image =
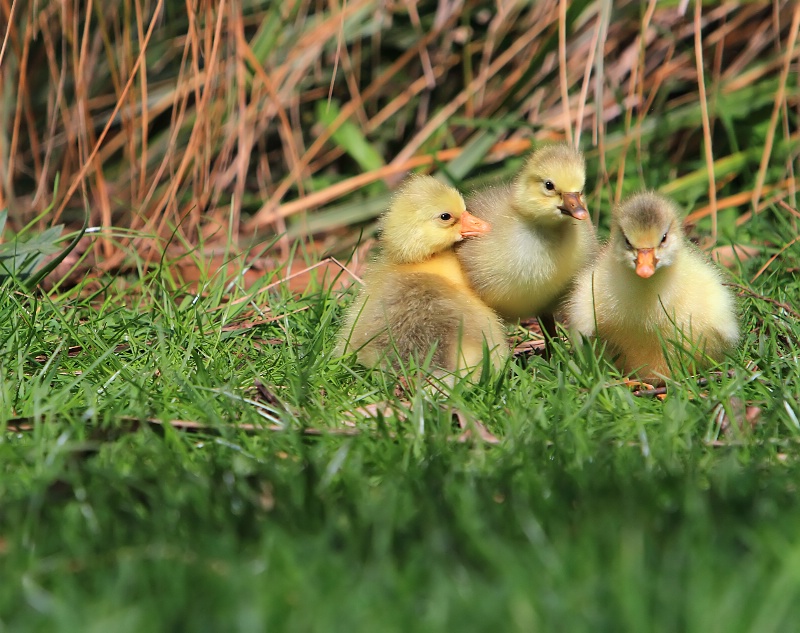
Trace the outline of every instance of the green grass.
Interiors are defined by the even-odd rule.
[[[4,3],[10,39],[1,65],[0,144],[7,176],[0,185],[0,202],[17,232],[35,215],[76,229],[88,203],[94,246],[75,248],[77,289],[67,282],[46,294],[0,280],[0,631],[619,631],[778,632],[795,630],[800,619],[800,367],[800,243],[793,244],[752,283],[759,268],[798,234],[796,218],[774,204],[741,224],[758,179],[796,208],[798,80],[785,64],[794,13],[792,4],[703,5],[702,21],[661,1],[652,16],[641,2],[574,2],[560,19],[556,0],[532,4],[421,3],[417,26],[409,3],[346,3],[295,3],[203,3],[192,18],[183,3],[94,3],[92,12],[54,11],[52,3]],[[418,388],[423,377],[409,369],[410,394],[397,389],[397,378],[331,358],[338,321],[349,299],[319,282],[296,294],[279,282],[285,270],[268,272],[255,289],[243,291],[240,278],[203,273],[198,290],[178,280],[173,253],[182,251],[191,268],[209,270],[208,252],[275,238],[285,227],[253,216],[267,201],[283,205],[288,237],[309,240],[308,253],[339,252],[387,206],[392,184],[383,175],[339,191],[334,186],[404,157],[430,157],[430,168],[465,191],[515,174],[528,147],[502,143],[564,136],[558,27],[565,27],[569,120],[575,125],[588,60],[597,51],[580,124],[588,169],[587,199],[604,232],[612,199],[645,187],[660,188],[688,212],[710,202],[705,142],[712,141],[719,228],[719,244],[755,245],[761,253],[737,267],[731,279],[742,286],[742,343],[704,387],[679,369],[665,401],[634,396],[592,346],[557,345],[551,359],[517,358],[473,388],[459,384],[449,399]],[[710,129],[705,135],[692,23],[700,28]],[[473,427],[478,421],[500,440],[496,445],[462,437],[455,413]],[[609,27],[598,47],[591,42],[609,8]],[[420,82],[427,62],[437,77],[435,90]],[[708,237],[712,218],[703,217],[693,234]],[[277,249],[258,248],[269,268]],[[140,53],[146,73],[130,74]],[[772,130],[770,161],[760,166]],[[325,194],[305,205],[303,193]]]
[[[7,430],[0,445],[0,570],[0,623],[6,631],[204,630],[375,631],[787,631],[800,617],[800,508],[796,502],[800,429],[799,322],[768,301],[748,294],[741,299],[744,339],[717,379],[702,387],[680,373],[665,400],[634,397],[590,347],[557,346],[552,359],[517,359],[473,389],[461,384],[449,399],[415,387],[421,378],[410,373],[411,393],[395,392],[396,378],[330,359],[338,320],[348,299],[315,282],[299,297],[281,286],[246,293],[228,279],[210,278],[199,295],[181,286],[164,266],[131,285],[119,278],[89,302],[78,289],[50,298],[6,284],[0,298],[0,422]],[[754,293],[794,306],[800,305],[799,247],[794,245],[751,286]],[[501,441],[495,445],[472,439],[462,442],[452,412],[482,423]],[[780,209],[749,226],[773,239],[785,230]],[[770,254],[741,264],[736,280],[750,279]],[[395,413],[375,419],[358,412],[371,403]],[[201,422],[196,433],[149,420]],[[762,409],[754,428],[742,420],[744,406]],[[256,305],[268,320],[259,326],[241,326],[257,316]],[[267,399],[253,387],[258,380],[275,396]],[[719,431],[720,411],[727,414],[730,431]],[[258,284],[263,289],[281,277],[275,272]]]

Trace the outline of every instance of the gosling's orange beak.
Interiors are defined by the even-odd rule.
[[[654,249],[652,248],[645,248],[643,249],[637,249],[636,266],[635,270],[636,274],[643,278],[649,278],[654,274],[656,261]]]
[[[569,215],[576,219],[580,220],[587,219],[589,215],[580,197],[580,193],[576,192],[568,192],[562,194],[562,205],[558,207],[564,215]]]
[[[491,228],[490,224],[465,211],[461,214],[461,236],[465,238],[468,237],[477,237],[490,232]]]

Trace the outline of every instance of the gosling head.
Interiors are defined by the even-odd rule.
[[[583,197],[583,191],[585,183],[585,162],[582,153],[566,144],[555,144],[541,147],[532,154],[513,183],[514,206],[519,214],[527,219],[556,223],[569,219],[586,220],[589,216]]]
[[[384,256],[390,261],[398,263],[412,263],[422,261],[453,246],[464,238],[480,236],[489,232],[491,225],[467,212],[463,198],[458,191],[429,176],[413,176],[406,180],[395,195],[389,210],[383,215],[380,222],[381,238]]]
[[[677,207],[672,201],[654,192],[643,192],[632,196],[618,205],[612,215],[610,245],[617,260],[635,271],[638,276],[644,279],[650,278],[660,269],[668,267],[674,262],[683,240],[683,231]]]

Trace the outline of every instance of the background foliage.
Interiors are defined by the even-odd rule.
[[[224,241],[229,233],[245,245],[280,234],[283,257],[294,235],[338,235],[335,230],[371,219],[386,207],[388,191],[412,168],[437,171],[466,189],[494,178],[508,177],[535,140],[567,138],[587,150],[591,206],[601,219],[612,201],[642,186],[662,188],[699,218],[715,218],[721,239],[747,242],[748,231],[736,231],[769,202],[784,197],[796,208],[794,164],[797,154],[797,7],[789,2],[706,5],[672,2],[449,2],[299,1],[282,3],[127,0],[121,3],[29,2],[15,0],[0,7],[9,24],[0,66],[4,97],[0,103],[0,209],[6,205],[18,226],[55,201],[52,221],[79,217],[87,205],[93,226],[103,228],[100,243],[87,261],[114,270],[133,249],[145,256],[156,238],[169,239],[182,250],[204,237]],[[53,194],[56,175],[66,184]],[[135,230],[121,236],[112,227]]]

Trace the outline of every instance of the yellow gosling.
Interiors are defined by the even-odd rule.
[[[452,247],[462,240],[488,234],[491,226],[466,211],[463,199],[457,191],[428,176],[418,176],[407,180],[396,195],[390,208],[381,219],[381,252],[365,274],[364,286],[346,315],[337,350],[340,354],[355,351],[359,362],[370,367],[409,361],[413,356],[420,364],[430,355],[436,376],[471,374],[472,379],[479,378],[485,345],[490,351],[490,358],[494,367],[501,367],[509,354],[502,323],[496,314],[482,302],[471,289]]]
[[[534,316],[547,316],[556,311],[564,300],[577,273],[589,263],[596,253],[597,241],[583,198],[585,179],[585,162],[582,154],[564,143],[540,147],[530,157],[516,178],[508,185],[489,188],[475,193],[467,198],[467,210],[492,225],[492,233],[459,245],[457,254],[471,284],[483,301],[509,321]]]
[[[653,384],[663,384],[665,378],[670,376],[670,367],[662,343],[666,344],[667,356],[672,357],[677,348],[684,351],[695,368],[703,368],[722,359],[725,353],[736,346],[739,336],[739,328],[733,295],[723,286],[719,270],[685,239],[677,208],[670,200],[654,192],[646,192],[631,196],[613,211],[610,238],[593,268],[584,272],[579,278],[568,305],[568,318],[571,329],[587,336],[597,336],[608,344],[606,348],[620,370]]]

